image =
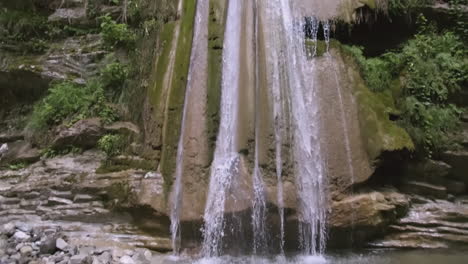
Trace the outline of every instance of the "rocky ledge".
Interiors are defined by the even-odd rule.
[[[165,198],[163,194],[163,181],[159,174],[149,172],[139,169],[128,169],[110,173],[97,174],[95,170],[103,164],[104,154],[98,151],[93,150],[78,154],[72,154],[41,160],[25,168],[17,170],[4,169],[0,171],[0,259],[1,263],[143,263],[154,254],[160,254],[172,250],[168,232],[168,219],[162,216],[161,211],[165,209]],[[160,211],[153,209],[159,205]]]

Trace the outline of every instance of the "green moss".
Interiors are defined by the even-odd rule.
[[[153,85],[149,91],[149,97],[152,105],[158,105],[161,99],[161,96],[164,83],[164,77],[168,69],[168,65],[170,57],[170,53],[172,41],[174,34],[173,34],[176,23],[174,22],[169,22],[163,26],[160,35],[159,41],[161,46],[160,47],[161,52],[157,58],[155,67],[156,67],[154,76],[153,77]],[[156,108],[154,112],[157,112]]]
[[[209,143],[209,153],[213,153],[215,147],[219,124],[219,115],[221,91],[222,67],[222,52],[224,37],[224,10],[218,0],[210,0],[209,26],[208,31],[209,31],[208,56],[208,74],[207,107],[207,124]]]
[[[154,166],[154,162],[149,160],[145,160],[123,159],[112,159],[108,162],[103,162],[100,167],[96,170],[96,173],[101,174],[122,171],[132,169],[138,169],[146,171],[150,171],[155,169]]]
[[[121,209],[133,204],[134,200],[134,194],[130,185],[128,181],[123,181],[114,183],[106,188],[106,196],[103,198],[107,206],[114,209]]]
[[[180,134],[180,130],[185,92],[190,61],[194,21],[195,17],[196,1],[184,1],[183,10],[183,15],[181,16],[180,33],[176,50],[174,70],[169,94],[167,118],[167,122],[164,133],[165,134],[160,167],[161,171],[166,183],[166,192],[167,194],[172,184],[172,178],[176,163],[176,159],[177,145]]]
[[[408,133],[394,122],[389,119],[389,114],[397,112],[392,94],[390,90],[383,92],[373,92],[369,89],[360,75],[358,70],[353,70],[354,90],[354,94],[358,103],[358,112],[361,131],[365,144],[366,150],[369,156],[370,160],[375,160],[384,151],[393,151],[406,149],[409,150],[414,150],[414,144]],[[346,65],[353,69],[359,69],[352,54],[345,49],[341,48],[340,50]]]

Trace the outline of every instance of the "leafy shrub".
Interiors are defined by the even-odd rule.
[[[118,62],[114,62],[107,65],[105,67],[101,72],[103,83],[106,88],[114,88],[112,89],[120,88],[123,84],[127,78],[128,76],[129,71],[127,66]]]
[[[47,22],[47,17],[24,11],[10,10],[4,9],[0,9],[0,27],[6,32],[4,32],[10,39],[19,40],[28,40],[31,38],[40,38],[47,34],[50,26]]]
[[[29,122],[28,126],[34,130],[40,130],[55,125],[59,124],[66,120],[72,123],[81,119],[96,116],[101,117],[108,122],[114,121],[117,117],[114,110],[107,104],[102,85],[97,80],[93,80],[84,86],[68,81],[59,82],[52,85],[46,97],[36,104]]]
[[[449,0],[450,8],[449,12],[455,19],[455,25],[453,29],[454,32],[458,34],[458,36],[464,40],[466,42],[468,42],[468,16],[466,10],[466,6],[468,6],[468,0]]]
[[[13,170],[14,171],[23,169],[27,167],[27,164],[23,162],[18,163],[10,164],[9,163],[8,168],[9,170]]]
[[[130,29],[129,29],[127,24],[119,23],[115,21],[108,15],[100,17],[101,23],[101,32],[106,46],[112,48],[117,46],[122,47],[131,48],[135,45],[136,37],[135,33]]]
[[[429,26],[424,26],[422,31],[406,43],[400,52],[391,52],[376,58],[366,59],[359,48],[353,47],[344,47],[348,52],[354,55],[366,82],[373,91],[381,91],[389,88],[394,79],[401,79],[401,98],[397,98],[397,105],[402,114],[400,122],[407,130],[413,139],[420,154],[424,156],[430,156],[434,152],[439,152],[453,144],[450,135],[458,126],[461,112],[455,105],[451,104],[449,98],[458,92],[468,80],[468,62],[466,58],[467,53],[461,40],[454,33],[448,32],[439,35]]]
[[[98,148],[105,152],[108,158],[113,157],[120,154],[122,152],[123,148],[123,144],[124,142],[122,136],[118,135],[110,134],[106,134],[108,135],[104,135],[98,142]]]
[[[433,4],[436,0],[388,0],[387,2],[387,6],[389,14],[394,15],[407,15],[411,13],[414,9],[423,7],[427,5]]]

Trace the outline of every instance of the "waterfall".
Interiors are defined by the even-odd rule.
[[[187,147],[186,136],[194,131],[189,129],[195,126],[201,127],[197,123],[203,119],[203,111],[202,102],[197,100],[197,96],[203,96],[207,82],[206,69],[208,59],[206,50],[208,46],[207,33],[208,29],[209,0],[197,0],[191,56],[186,88],[180,137],[178,142],[176,162],[175,180],[173,186],[173,190],[171,202],[171,210],[170,214],[171,220],[171,227],[172,245],[174,254],[178,254],[180,250],[181,237],[180,224],[180,216],[182,208],[182,192],[183,186],[182,182],[184,170],[186,163],[185,157],[187,154],[184,149]],[[195,149],[200,149],[197,145]],[[178,3],[181,5],[182,0]]]
[[[238,123],[239,94],[238,93],[240,68],[240,53],[239,42],[241,35],[241,18],[242,8],[245,1],[234,0],[230,0],[228,6],[223,52],[223,62],[220,113],[220,124],[214,156],[211,168],[210,182],[208,195],[204,218],[204,237],[202,250],[202,254],[208,257],[220,255],[222,238],[224,237],[224,231],[225,223],[224,218],[226,197],[230,194],[228,192],[234,177],[239,174],[240,158],[236,148],[237,138],[236,130]]]
[[[294,9],[293,2],[286,0],[280,0],[282,23],[284,30],[284,62],[287,68],[289,92],[291,99],[290,116],[291,120],[293,161],[296,183],[300,225],[299,229],[301,245],[305,253],[315,255],[323,252],[325,248],[326,232],[325,225],[327,208],[326,204],[325,177],[319,135],[319,120],[317,91],[313,85],[314,64],[309,61],[304,47],[305,41],[305,35],[303,31],[305,19],[300,9]]]
[[[265,225],[266,219],[266,203],[264,186],[263,177],[259,167],[259,149],[260,111],[258,108],[260,104],[259,86],[258,47],[258,2],[255,0],[254,11],[255,22],[254,23],[254,38],[256,42],[255,47],[255,65],[256,63],[255,72],[255,103],[256,107],[255,116],[255,151],[253,175],[253,185],[254,195],[252,213],[253,235],[254,239],[253,246],[253,251],[255,255],[261,250],[266,250],[266,229]]]
[[[232,233],[243,230],[237,230],[228,223],[226,205],[228,200],[237,203],[239,198],[233,192],[234,186],[242,173],[243,163],[238,149],[239,137],[237,132],[240,126],[240,86],[245,85],[241,80],[245,65],[241,64],[241,39],[248,31],[244,32],[242,21],[245,17],[243,10],[253,7],[254,21],[253,25],[255,65],[255,101],[256,109],[255,120],[254,151],[252,174],[252,194],[251,203],[252,209],[253,253],[260,253],[266,246],[266,190],[263,172],[259,164],[260,141],[259,108],[260,103],[259,68],[259,39],[260,33],[265,40],[265,60],[266,82],[273,112],[272,116],[274,132],[275,168],[277,187],[276,196],[280,221],[280,251],[284,252],[285,228],[283,181],[283,143],[292,146],[289,151],[293,175],[287,175],[294,178],[297,195],[297,212],[299,224],[299,237],[304,253],[314,255],[324,253],[326,238],[326,220],[327,208],[326,178],[320,142],[320,122],[318,92],[314,84],[314,64],[305,48],[306,38],[304,31],[307,15],[290,0],[258,0],[254,2],[238,0],[228,0],[225,34],[223,49],[223,63],[221,93],[220,125],[211,170],[208,196],[204,214],[204,221],[202,255],[206,257],[219,256],[222,252],[224,239]],[[312,18],[311,35],[316,46],[319,20]],[[329,23],[323,23],[327,42],[329,38]],[[263,32],[258,28],[261,22]]]

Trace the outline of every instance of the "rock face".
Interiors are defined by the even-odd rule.
[[[102,50],[102,40],[100,35],[89,34],[84,36],[71,37],[60,41],[54,45],[43,55],[22,55],[22,51],[18,50],[4,51],[0,52],[0,109],[10,106],[15,103],[22,102],[32,102],[36,100],[47,90],[50,81],[68,79],[78,83],[83,83],[84,79],[94,74],[100,62],[109,51]]]
[[[452,167],[451,173],[455,178],[468,184],[468,151],[464,150],[460,151],[450,151],[443,153],[442,158],[443,162],[444,161]]]
[[[465,197],[457,199],[453,202],[442,200],[430,200],[423,197],[413,196],[412,199],[413,204],[407,216],[401,219],[395,224],[390,226],[390,234],[386,235],[383,239],[373,242],[369,245],[376,247],[405,248],[448,248],[454,246],[462,246],[466,247],[468,243],[468,201]]]
[[[330,238],[329,245],[332,247],[342,247],[357,246],[361,245],[372,238],[384,235],[388,226],[407,213],[409,206],[409,199],[404,195],[399,193],[394,190],[386,190],[379,192],[375,191],[373,192],[357,194],[349,196],[340,201],[333,202],[331,206],[330,224]]]
[[[52,142],[52,147],[56,149],[65,148],[63,147],[71,146],[82,147],[80,148],[88,149],[94,147],[97,143],[100,138],[104,135],[104,129],[99,118],[94,118],[90,119],[86,119],[76,122],[72,127],[67,127],[63,126],[58,128],[56,135]]]
[[[163,252],[172,250],[168,236],[169,222],[167,217],[163,178],[156,175],[145,177],[146,171],[132,169],[113,173],[96,174],[95,170],[99,167],[104,158],[102,152],[88,151],[78,155],[67,155],[38,162],[18,171],[0,170],[0,239],[5,233],[19,241],[30,239],[32,230],[39,230],[41,245],[32,246],[34,252],[49,252],[53,254],[54,250],[75,252],[76,245],[104,248],[131,249],[142,247]],[[111,209],[119,207],[119,214]],[[61,237],[54,236],[59,233]]]
[[[15,142],[2,145],[4,151],[0,155],[0,165],[12,164],[29,163],[37,162],[40,158],[40,154],[39,150],[35,148],[28,142],[23,140],[20,140]]]

